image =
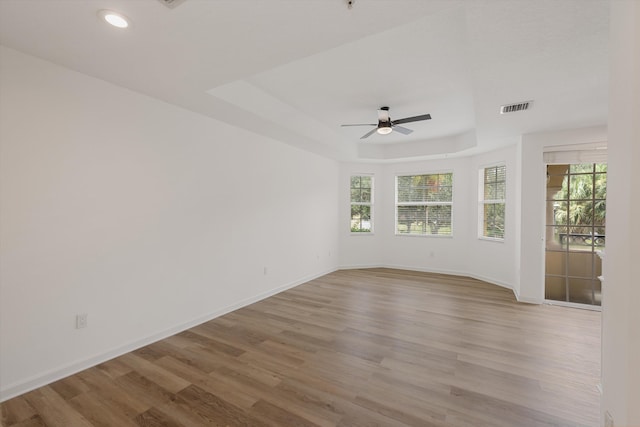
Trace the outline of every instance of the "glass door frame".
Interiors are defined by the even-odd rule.
[[[545,187],[545,203],[546,217],[545,222],[544,273],[544,294],[546,303],[599,310],[601,302],[601,258],[598,253],[603,249],[606,236],[604,218],[599,225],[596,221],[596,204],[601,203],[600,207],[606,206],[606,167],[604,162],[566,162],[561,163],[544,163],[547,174],[547,181]],[[586,188],[586,194],[590,193],[590,197],[575,198],[571,186],[581,184],[578,178],[591,175],[591,188]],[[604,178],[605,192],[604,197],[599,197],[596,190],[597,180]],[[587,217],[589,224],[584,222],[585,217],[577,220],[578,209],[588,212],[589,205],[591,210]],[[560,198],[555,197],[562,191],[567,194]],[[580,264],[584,264],[588,268],[580,268]],[[587,171],[586,165],[591,165],[591,169]],[[561,218],[561,224],[557,223],[557,218]],[[559,300],[558,295],[565,296]],[[556,294],[556,298],[550,297]]]

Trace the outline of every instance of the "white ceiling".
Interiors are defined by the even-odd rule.
[[[517,142],[520,134],[607,124],[609,0],[355,0],[353,9],[347,9],[346,0],[188,0],[171,10],[156,0],[0,0],[0,42],[4,45],[295,146],[341,160],[385,161],[477,153]],[[363,141],[359,139],[370,127],[339,127],[345,123],[376,123],[376,109],[389,105],[392,119],[430,113],[433,120],[406,124],[413,134],[374,135]],[[98,20],[97,11],[108,8],[126,14],[134,23],[128,30],[115,29]],[[532,110],[500,116],[499,105],[534,99]]]

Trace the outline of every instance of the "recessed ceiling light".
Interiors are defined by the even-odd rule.
[[[97,13],[104,21],[115,27],[124,29],[130,26],[130,22],[127,17],[120,13],[108,10],[101,10]]]

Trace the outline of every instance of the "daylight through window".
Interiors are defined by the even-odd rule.
[[[372,213],[373,195],[373,176],[351,176],[350,186],[351,214],[351,232],[358,233],[369,233],[373,231],[373,217]]]
[[[497,239],[504,239],[505,233],[505,219],[506,171],[506,167],[502,165],[498,166],[487,167],[480,171],[482,186],[480,190],[480,219],[481,237]]]
[[[452,235],[452,187],[453,173],[441,173],[435,174],[396,176],[396,234],[421,235]]]

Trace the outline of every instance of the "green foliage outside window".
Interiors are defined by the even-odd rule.
[[[352,176],[350,186],[351,212],[351,232],[361,233],[359,232],[370,233],[372,230],[372,212],[373,176]]]
[[[442,173],[434,174],[399,176],[396,179],[396,234],[437,235],[452,235],[452,213],[453,173]]]
[[[561,188],[553,197],[553,204],[554,226],[565,226],[560,231],[569,235],[579,235],[589,233],[601,236],[605,236],[606,214],[607,172],[607,164],[570,164],[564,177]]]
[[[505,231],[505,209],[506,187],[506,167],[502,165],[484,168],[483,191],[481,200],[482,218],[482,236],[497,239],[504,239]]]

